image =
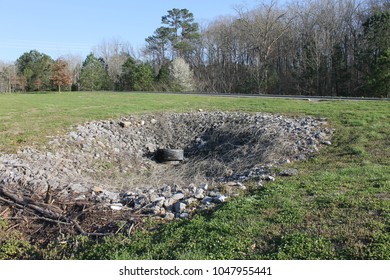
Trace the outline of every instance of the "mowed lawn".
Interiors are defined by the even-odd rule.
[[[329,125],[336,129],[331,145],[322,149],[318,155],[304,162],[291,163],[287,166],[299,169],[299,176],[288,178],[280,178],[259,190],[254,187],[245,195],[223,205],[213,213],[202,213],[187,221],[179,221],[157,226],[152,222],[153,232],[147,229],[137,232],[130,238],[120,236],[108,238],[100,242],[86,238],[78,240],[77,247],[51,244],[49,249],[25,245],[26,250],[19,250],[14,258],[67,258],[90,259],[108,258],[157,259],[390,259],[390,103],[386,101],[330,101],[314,102],[306,100],[298,100],[263,98],[212,97],[199,95],[185,95],[171,94],[90,92],[86,93],[8,94],[0,95],[0,152],[16,152],[18,148],[31,145],[42,149],[50,136],[64,133],[77,124],[92,120],[114,119],[124,115],[170,111],[184,112],[193,110],[263,112],[293,115],[311,115],[328,119]]]

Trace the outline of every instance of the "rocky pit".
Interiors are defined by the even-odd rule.
[[[201,111],[190,113],[166,113],[128,116],[120,119],[89,122],[76,127],[69,133],[61,137],[52,137],[45,148],[39,151],[31,148],[24,148],[16,154],[0,154],[0,217],[16,220],[22,216],[29,217],[22,226],[28,233],[42,227],[54,231],[59,227],[67,227],[69,232],[96,235],[124,231],[130,234],[139,217],[150,216],[168,220],[189,218],[196,211],[211,208],[230,199],[245,190],[246,181],[255,181],[260,188],[266,181],[271,181],[280,176],[296,175],[298,171],[287,167],[286,163],[307,158],[319,150],[322,146],[331,144],[329,140],[333,131],[327,125],[326,120],[306,116],[292,117],[259,113],[253,114],[217,112],[205,112]],[[160,149],[183,149],[184,161],[162,163],[156,160],[156,152]],[[278,174],[273,174],[274,166],[284,171]]]

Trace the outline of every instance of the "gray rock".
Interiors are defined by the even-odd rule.
[[[177,200],[170,198],[168,198],[164,200],[163,205],[165,208],[168,208],[172,206]]]
[[[145,145],[145,147],[148,151],[149,153],[153,153],[157,151],[157,146],[155,144],[149,143]]]
[[[226,196],[220,194],[218,195],[217,196],[213,198],[213,202],[220,203],[222,203],[226,201]]]
[[[181,202],[176,202],[173,207],[174,211],[178,213],[182,213],[186,208],[186,204]]]
[[[116,210],[117,211],[122,210],[123,206],[121,203],[113,203],[115,204],[111,204],[110,207],[112,210]]]
[[[119,125],[124,128],[126,128],[130,127],[132,123],[129,121],[122,121],[118,123],[120,124]]]
[[[260,179],[267,181],[275,181],[275,177],[274,177],[270,175],[264,175],[260,177],[262,178]]]
[[[89,191],[89,188],[80,184],[72,184],[72,183],[68,185],[68,189],[76,193],[85,193]]]
[[[179,192],[180,193],[174,193],[176,194],[172,195],[171,199],[175,200],[176,201],[180,200],[180,199],[184,198],[185,195],[183,193]]]
[[[185,213],[181,213],[179,216],[180,219],[188,219],[189,218],[189,214],[184,212]]]
[[[200,189],[202,188],[198,189],[197,189],[194,194],[194,197],[198,199],[203,199],[204,197],[204,189]]]
[[[207,194],[211,197],[215,197],[219,195],[218,192],[214,191],[211,191]]]
[[[213,202],[213,198],[208,196],[204,197],[202,200],[202,204],[206,204],[207,205],[212,203]]]
[[[286,169],[279,173],[281,174],[278,175],[283,176],[294,176],[298,174],[299,173],[297,169],[291,168],[287,169]]]
[[[168,220],[172,220],[176,217],[175,216],[173,213],[169,212],[168,211],[165,215],[164,219]]]
[[[78,136],[76,132],[70,132],[69,136],[72,138],[74,139],[72,140],[76,140],[78,137]]]
[[[121,199],[119,198],[120,194],[119,193],[108,191],[104,191],[103,193],[104,197],[105,197],[110,200],[114,201],[118,201]]]
[[[153,203],[157,202],[155,203],[157,203],[161,201],[164,201],[165,199],[165,197],[161,196],[157,196],[156,194],[152,194],[151,196],[150,194],[150,201]]]

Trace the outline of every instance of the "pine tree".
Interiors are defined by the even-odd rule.
[[[105,64],[103,60],[97,58],[91,53],[85,60],[81,69],[80,76],[80,85],[82,90],[104,90],[110,88],[110,80]]]

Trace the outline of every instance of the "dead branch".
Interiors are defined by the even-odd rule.
[[[1,197],[0,199],[10,205],[15,205],[20,208],[29,208],[43,216],[37,216],[44,220],[54,223],[60,224],[73,225],[78,232],[83,235],[90,236],[106,236],[112,233],[89,233],[84,230],[78,223],[75,219],[71,219],[63,215],[61,209],[53,205],[36,202],[31,199],[21,197],[7,190],[0,186],[0,194],[8,198],[8,199]]]

